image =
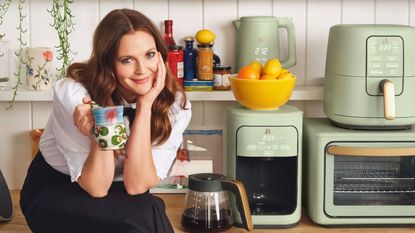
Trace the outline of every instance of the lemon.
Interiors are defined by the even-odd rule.
[[[196,33],[195,38],[197,41],[198,42],[202,44],[209,44],[213,42],[215,38],[215,34],[211,31],[206,29],[201,29],[203,30],[200,30]]]
[[[262,63],[258,61],[253,61],[248,64],[248,65],[256,69],[258,71],[256,72],[262,73]]]
[[[280,74],[282,70],[282,66],[280,62],[277,58],[273,58],[268,60],[263,68],[262,73],[265,74],[271,75],[276,79]]]
[[[277,79],[289,79],[294,78],[294,75],[290,72],[289,71],[285,73],[280,75]]]

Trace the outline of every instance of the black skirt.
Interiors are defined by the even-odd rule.
[[[164,202],[160,198],[148,193],[137,195],[128,195],[124,187],[123,182],[113,182],[107,196],[102,198],[93,198],[79,186],[77,182],[71,182],[69,176],[61,173],[52,168],[44,159],[40,151],[30,165],[21,193],[20,206],[28,224],[33,233],[153,233],[161,233],[174,232],[166,214]]]

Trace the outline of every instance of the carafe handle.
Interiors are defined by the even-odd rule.
[[[294,26],[290,18],[284,17],[280,18],[278,18],[278,25],[281,27],[286,29],[287,31],[288,50],[288,54],[287,58],[283,61],[281,62],[283,67],[288,68],[293,67],[296,63],[296,46],[295,39]]]
[[[242,182],[235,180],[222,180],[221,182],[224,189],[233,193],[236,195],[236,200],[238,211],[240,212],[243,224],[249,232],[250,231],[254,228],[253,227],[252,219],[251,215],[248,199],[246,192],[246,191]]]

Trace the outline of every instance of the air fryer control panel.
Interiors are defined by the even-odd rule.
[[[281,157],[298,156],[298,132],[294,126],[241,126],[237,131],[236,139],[237,145],[236,151],[238,156],[261,157],[271,157],[276,156]]]
[[[368,38],[367,43],[367,77],[377,77],[381,76],[394,77],[403,77],[403,41],[401,37],[397,36],[384,37],[378,36],[373,36]]]
[[[371,36],[367,38],[366,51],[367,56],[366,59],[366,86],[368,94],[378,96],[383,94],[380,89],[379,86],[382,80],[386,79],[393,82],[395,89],[395,95],[399,95],[403,92],[404,58],[404,46],[402,37],[398,36]]]

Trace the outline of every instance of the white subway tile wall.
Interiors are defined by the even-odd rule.
[[[114,8],[134,8],[149,16],[162,31],[164,18],[174,20],[173,30],[176,42],[183,44],[184,36],[193,35],[200,29],[205,28],[213,30],[216,35],[214,50],[221,57],[222,63],[235,67],[235,46],[236,34],[231,22],[242,16],[269,15],[280,17],[291,17],[295,26],[297,54],[297,65],[291,69],[298,77],[297,85],[319,85],[324,83],[325,59],[329,28],[333,25],[343,23],[389,23],[415,25],[415,0],[275,0],[121,0],[117,1],[107,0],[79,0],[71,4],[74,17],[75,29],[69,40],[74,53],[72,57],[74,61],[82,61],[88,58],[91,52],[92,35],[100,19]],[[20,189],[31,159],[31,142],[27,132],[31,129],[45,127],[52,106],[52,102],[15,102],[13,111],[6,111],[7,102],[3,101],[0,104],[0,128],[2,132],[0,139],[0,167],[11,189]],[[42,0],[26,0],[23,7],[25,16],[22,27],[28,30],[23,39],[27,42],[27,46],[44,46],[53,47],[58,44],[58,38],[54,29],[48,25],[54,23],[48,11],[52,8],[52,1]],[[235,102],[229,101],[194,101],[191,128],[206,126],[226,129],[226,108]],[[9,49],[15,51],[18,47],[18,32],[15,28],[18,24],[18,1],[13,1],[0,27],[0,33],[5,33]],[[289,103],[299,107],[304,111],[306,117],[324,116],[322,101],[290,101]],[[12,59],[11,72],[16,70],[16,62]],[[58,68],[61,63],[55,57],[54,62]],[[286,44],[286,38],[282,37],[280,44]],[[286,50],[282,49],[281,56],[286,57]]]

